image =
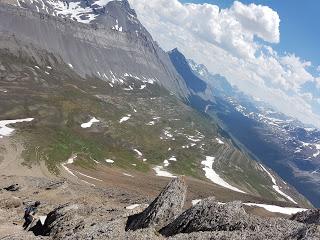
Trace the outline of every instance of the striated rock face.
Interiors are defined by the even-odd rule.
[[[294,220],[302,223],[311,224],[320,224],[320,209],[313,209],[306,211],[295,214],[291,217],[291,220]]]
[[[188,92],[184,82],[173,66],[167,53],[161,49],[146,30],[140,23],[135,13],[126,1],[111,1],[104,6],[99,7],[92,3],[92,8],[94,20],[83,23],[75,21],[70,14],[62,14],[65,2],[59,0],[55,2],[44,0],[38,7],[38,2],[25,0],[20,6],[7,5],[0,2],[0,48],[9,49],[17,54],[23,51],[29,56],[37,60],[41,67],[41,56],[37,55],[36,50],[46,50],[65,63],[70,64],[75,71],[82,76],[96,76],[105,81],[115,82],[120,79],[124,80],[127,74],[138,77],[142,80],[149,81],[155,81],[183,98],[187,96]],[[79,4],[79,9],[86,9],[85,2],[79,0],[71,4]]]
[[[129,217],[127,223],[126,227],[126,231],[131,230],[135,230],[143,228],[152,227],[159,229],[167,224],[180,214],[184,205],[186,194],[187,187],[185,181],[183,177],[179,177],[172,180],[163,190],[159,195],[143,212]]]

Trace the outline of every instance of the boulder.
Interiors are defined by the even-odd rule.
[[[13,184],[9,186],[4,188],[5,190],[15,192],[13,191],[18,191],[20,188],[21,187],[17,184]]]
[[[38,232],[41,232],[41,235],[49,236],[59,236],[59,232],[67,225],[68,226],[72,220],[76,215],[77,211],[79,208],[79,206],[75,204],[67,204],[60,206],[55,209],[48,214],[43,225],[43,228]],[[63,230],[66,231],[66,229]]]
[[[293,215],[290,219],[293,220],[303,223],[310,224],[320,224],[320,209],[310,209],[312,210],[302,211],[304,212],[299,212]]]
[[[233,202],[225,204],[221,204],[215,201],[215,198],[208,198],[203,200],[183,213],[171,223],[166,226],[160,230],[160,233],[165,236],[172,236],[179,233],[187,233],[205,231],[229,231],[242,230],[250,227],[249,215],[247,214],[242,206],[241,202]]]
[[[22,206],[22,202],[19,198],[11,196],[8,197],[0,199],[0,208],[7,209],[17,208]]]
[[[158,230],[165,226],[177,217],[182,211],[185,202],[187,186],[184,177],[178,177],[171,180],[169,184],[165,187],[155,200],[141,213],[129,216],[126,226],[126,231],[131,230],[135,230],[144,228],[153,227]]]

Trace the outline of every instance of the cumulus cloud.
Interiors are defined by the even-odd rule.
[[[280,18],[277,12],[266,6],[252,4],[246,5],[238,1],[234,2],[230,8],[222,9],[212,4],[183,4],[177,0],[128,0],[136,10],[141,21],[165,50],[170,50],[177,47],[188,57],[206,65],[212,73],[218,73],[227,77],[231,83],[236,85],[243,91],[270,103],[284,113],[295,117],[307,123],[312,123],[320,127],[320,117],[314,113],[311,105],[312,97],[301,93],[301,86],[308,81],[316,81],[320,87],[320,81],[307,72],[312,63],[303,60],[293,54],[280,55],[267,43],[278,43],[280,39]]]
[[[183,4],[176,0],[155,0],[151,1],[145,0],[131,0],[131,4],[141,13],[141,10],[153,16],[153,18],[167,24],[172,24],[177,27],[182,27],[186,29],[190,32],[197,35],[201,40],[216,44],[238,56],[243,57],[254,57],[254,54],[258,47],[254,40],[254,36],[258,37],[265,41],[275,43],[279,42],[280,35],[279,30],[280,19],[277,13],[268,7],[253,4],[245,5],[237,1],[233,5],[230,9],[220,9],[218,6],[210,4]]]

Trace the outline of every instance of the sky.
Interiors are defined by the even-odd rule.
[[[168,51],[176,47],[187,57],[207,66],[210,72],[223,75],[233,84],[246,93],[271,104],[276,109],[305,123],[314,125],[320,129],[320,50],[319,46],[320,40],[320,17],[318,13],[320,6],[320,0],[241,0],[235,1],[229,0],[128,0],[136,11],[141,22],[149,31],[162,48]]]

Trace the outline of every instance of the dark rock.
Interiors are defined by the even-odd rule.
[[[320,226],[314,225],[308,225],[297,232],[293,234],[287,238],[285,239],[288,240],[298,239],[301,240],[319,240],[320,238]]]
[[[68,223],[73,217],[78,209],[78,205],[72,204],[66,204],[61,206],[60,206],[48,214],[43,227],[42,231],[42,235],[49,235],[54,236],[59,235],[58,232],[62,230],[58,229],[65,224],[69,224]]]
[[[126,226],[126,231],[131,230],[135,230],[149,227],[153,227],[157,229],[160,229],[166,225],[171,221],[177,217],[181,213],[185,200],[187,187],[185,181],[183,177],[179,177],[174,179],[166,186],[155,200],[141,213],[133,215],[129,217]]]
[[[233,202],[225,204],[220,204],[216,202],[214,198],[207,198],[202,201],[191,208],[187,210],[183,213],[171,223],[159,231],[163,236],[171,236],[180,233],[187,233],[203,231],[232,231],[245,229],[249,227],[254,228],[255,227],[250,225],[250,221],[246,221],[249,217],[242,206],[241,202]]]
[[[9,186],[4,188],[5,190],[10,191],[19,191],[20,190],[20,186],[17,184],[13,184]]]
[[[52,182],[48,183],[48,184],[45,188],[46,190],[50,190],[59,188],[61,186],[66,182],[64,181],[56,181]]]
[[[310,209],[312,210],[302,211],[304,212],[299,212],[293,215],[290,219],[293,220],[303,223],[310,224],[320,224],[320,209]]]

